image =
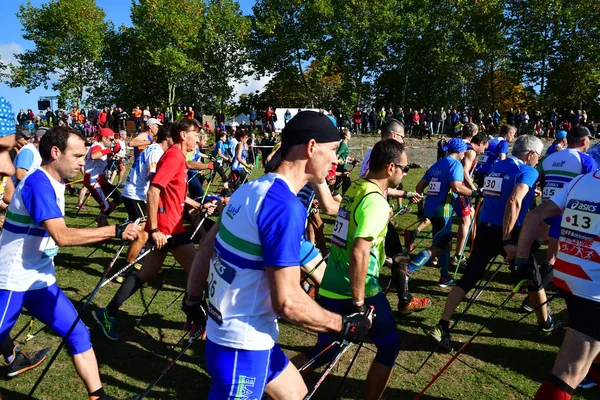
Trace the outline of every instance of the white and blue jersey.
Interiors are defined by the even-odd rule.
[[[506,205],[511,194],[515,186],[521,183],[526,184],[530,189],[522,201],[516,226],[522,226],[525,216],[534,198],[534,188],[539,175],[538,171],[514,156],[509,156],[507,159],[496,162],[489,173],[485,178],[483,187],[484,199],[480,221],[497,226],[503,226],[503,221]]]
[[[544,185],[542,195],[543,200],[547,200],[555,194],[563,190],[564,186],[577,176],[583,174],[596,171],[598,167],[596,162],[593,158],[586,154],[571,148],[566,149],[552,154],[544,159],[541,164],[540,170],[544,177]]]
[[[48,233],[42,226],[42,222],[51,219],[64,217],[64,184],[55,180],[43,168],[39,168],[24,178],[16,188],[11,202],[8,208],[2,234],[0,236],[0,289],[21,292],[49,287],[55,283],[55,271],[53,259],[58,252],[58,247]]]
[[[490,171],[495,163],[498,161],[500,154],[508,154],[509,144],[507,140],[503,136],[498,136],[493,139],[488,143],[488,147],[484,153],[479,155],[475,171],[487,175]]]
[[[24,146],[21,149],[17,154],[15,158],[14,163],[15,168],[23,169],[30,173],[40,167],[42,160],[38,149],[34,143],[29,143]],[[15,174],[12,178],[15,185],[19,183],[17,179]]]
[[[268,350],[273,348],[278,336],[277,316],[271,304],[270,289],[265,267],[296,267],[300,265],[300,243],[306,227],[306,210],[285,178],[280,175],[271,173],[238,188],[220,218],[220,229],[216,239],[214,256],[211,261],[209,276],[209,319],[207,325],[207,338],[215,344],[235,349],[254,350]]]
[[[151,175],[155,173],[157,164],[164,153],[164,151],[160,144],[154,143],[145,148],[135,160],[126,181],[122,194],[122,196],[133,200],[146,201],[147,195],[149,188]]]
[[[238,161],[237,154],[233,155],[233,160],[231,165],[231,169],[236,171],[243,170],[243,165]],[[247,145],[243,144],[242,144],[243,148],[242,146],[241,158],[245,161],[247,156]],[[235,150],[234,150],[234,154],[237,151]]]
[[[449,218],[452,202],[454,195],[450,194],[451,188],[450,183],[454,181],[464,182],[464,171],[462,163],[450,156],[446,156],[438,161],[429,168],[423,177],[423,180],[428,181],[428,186],[427,195],[424,205],[424,212],[426,217],[438,217]]]

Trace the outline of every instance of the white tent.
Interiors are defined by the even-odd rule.
[[[230,119],[225,122],[225,126],[231,126],[232,123],[234,119],[238,123],[238,127],[242,125],[242,121],[245,121],[245,125],[249,127],[250,125],[250,121],[249,117],[245,114],[241,112],[238,116],[233,119]],[[262,122],[259,120],[257,120],[256,123],[257,126],[262,126]]]

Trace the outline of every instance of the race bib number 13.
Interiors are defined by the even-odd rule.
[[[571,239],[578,240],[591,240],[596,238],[600,232],[600,203],[570,199],[564,211],[561,222],[561,236]]]

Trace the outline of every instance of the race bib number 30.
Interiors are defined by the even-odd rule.
[[[345,248],[347,243],[348,229],[350,221],[350,211],[340,207],[337,218],[335,222],[332,237],[332,243],[337,246]]]
[[[571,199],[564,210],[561,222],[561,236],[569,239],[585,241],[595,239],[600,232],[600,203]]]
[[[501,197],[501,192],[503,180],[503,176],[487,176],[484,180],[483,189],[484,195],[492,197]]]

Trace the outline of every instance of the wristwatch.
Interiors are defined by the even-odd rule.
[[[513,246],[516,245],[514,241],[511,239],[506,239],[508,240],[503,240],[503,247],[505,247],[511,245]]]
[[[154,229],[153,229],[149,231],[150,233],[151,234],[156,233],[161,231],[157,228],[156,228]]]

